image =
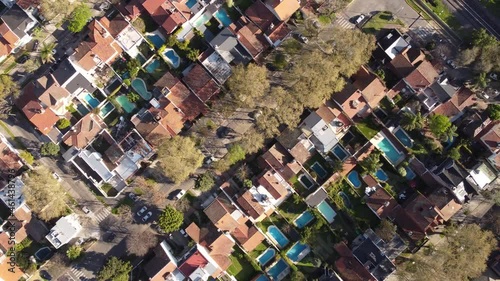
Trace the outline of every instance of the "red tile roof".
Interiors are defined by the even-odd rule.
[[[218,228],[225,231],[231,231],[240,225],[230,214],[236,209],[229,204],[231,203],[226,202],[227,200],[219,196],[204,210],[205,213],[212,223]]]
[[[473,105],[476,101],[476,95],[469,89],[465,87],[461,87],[458,92],[454,95],[452,96],[450,101],[461,111],[465,109],[465,108]]]
[[[376,108],[381,100],[385,97],[386,93],[385,94],[386,88],[380,79],[375,75],[368,70],[365,66],[361,66],[361,67],[355,75],[353,75],[354,82],[353,84],[362,92],[363,96],[368,103],[372,108]]]
[[[261,185],[268,190],[270,194],[274,197],[274,199],[278,200],[284,197],[288,194],[288,191],[284,185],[278,181],[278,180],[275,176],[271,171],[266,171],[258,180],[259,184]]]
[[[159,25],[169,34],[173,32],[176,28],[182,24],[187,21],[182,12],[181,12],[168,0],[147,0],[142,3],[142,5],[144,8],[151,16],[155,22]]]
[[[270,27],[265,33],[273,43],[275,43],[280,40],[282,40],[291,33],[291,31],[288,27],[285,22],[283,22],[275,24],[273,28]]]
[[[261,215],[265,213],[265,210],[260,203],[255,200],[251,192],[247,190],[247,191],[242,194],[237,200],[237,202],[245,213],[255,219],[259,218]]]
[[[11,150],[7,144],[0,139],[0,176],[7,181],[11,180],[10,176],[17,173],[21,169],[23,165],[21,159],[15,152]]]
[[[406,82],[414,88],[424,88],[428,86],[433,83],[438,76],[439,75],[435,69],[430,62],[426,61],[422,61],[409,75],[405,77]]]
[[[338,272],[341,276],[343,280],[348,281],[377,281],[371,274],[354,256],[351,250],[342,242],[341,243],[335,244],[334,248],[341,257],[335,261],[335,266]]]
[[[363,97],[361,92],[352,84],[346,84],[343,90],[339,93],[334,93],[332,96],[332,100],[336,102],[338,109],[342,111],[347,116],[352,119],[359,112],[365,107],[367,103]]]
[[[246,16],[264,31],[268,31],[267,30],[271,24],[272,23],[277,19],[274,15],[265,5],[261,0],[256,0],[245,12]]]
[[[264,37],[263,31],[259,29],[259,27],[252,22],[246,19],[246,17],[242,16],[237,23],[233,32],[236,33],[239,41],[249,52],[252,56],[254,58],[258,57],[262,51],[264,51],[269,45],[269,44]]]
[[[249,227],[244,224],[241,224],[231,233],[247,252],[253,251],[257,246],[263,242],[265,238],[263,234],[254,226]]]
[[[266,0],[266,4],[274,10],[274,12],[281,21],[287,21],[300,7],[300,1],[296,0]]]
[[[198,251],[195,251],[185,262],[180,265],[178,269],[182,272],[185,277],[189,277],[195,270],[199,268],[203,268],[208,264],[208,260]]]
[[[64,143],[69,146],[74,146],[78,148],[83,148],[87,146],[97,135],[101,130],[107,127],[101,117],[92,113],[89,113],[77,122],[71,129],[71,130],[64,135],[63,138]]]
[[[218,93],[221,90],[215,81],[209,74],[201,65],[197,63],[189,72],[183,79],[184,83],[199,97],[201,101],[206,102],[214,95]]]
[[[395,207],[399,205],[395,199],[386,191],[382,188],[377,188],[376,191],[367,198],[366,202],[368,206],[379,218],[383,219],[390,215]]]
[[[207,111],[207,106],[194,94],[178,79],[171,74],[167,72],[160,80],[155,83],[155,86],[161,89],[166,89],[168,93],[166,97],[173,103],[173,105],[181,110],[186,120],[193,120],[201,114],[205,114]]]

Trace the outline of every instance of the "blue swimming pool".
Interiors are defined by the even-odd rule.
[[[162,47],[164,45],[165,41],[160,35],[156,34],[151,34],[147,35],[147,37],[152,44],[158,49]]]
[[[232,21],[227,13],[224,9],[221,9],[214,13],[214,15],[218,21],[222,23],[225,27],[227,27],[231,25]]]
[[[49,247],[43,247],[38,250],[37,251],[34,255],[36,259],[38,262],[42,262],[46,260],[50,257],[53,252],[52,251]]]
[[[272,280],[275,281],[280,281],[290,273],[290,269],[288,265],[284,260],[280,259],[267,270],[268,275],[271,276]]]
[[[257,281],[269,281],[269,279],[266,275],[262,274],[256,279],[254,280]]]
[[[112,110],[114,110],[115,107],[109,102],[105,104],[101,109],[101,115],[102,117],[106,117]]]
[[[361,181],[359,177],[359,173],[357,171],[353,170],[347,176],[348,181],[356,188],[360,188],[361,186]]]
[[[84,97],[85,101],[88,103],[90,107],[95,108],[100,104],[99,100],[98,100],[95,98],[89,93],[87,93]]]
[[[338,159],[342,161],[344,160],[349,156],[346,150],[339,144],[337,144],[331,151]]]
[[[131,103],[127,97],[127,96],[122,95],[117,97],[116,96],[116,100],[120,105],[126,113],[132,113],[136,107],[137,106],[133,103]]]
[[[256,259],[258,263],[262,266],[264,266],[267,264],[275,257],[276,253],[275,249],[270,247],[270,248],[267,249]]]
[[[383,153],[392,165],[397,165],[400,161],[402,157],[402,155],[387,138],[383,137],[383,139],[376,145]]]
[[[163,55],[171,65],[175,68],[179,67],[180,62],[180,58],[176,52],[172,49],[165,49],[165,52],[164,50]]]
[[[304,186],[306,189],[310,189],[314,184],[305,174],[303,174],[299,176],[298,179]]]
[[[304,228],[306,226],[314,219],[314,215],[309,211],[305,211],[294,220],[294,224],[300,229]]]
[[[398,129],[394,131],[394,135],[401,141],[401,143],[407,147],[411,148],[413,146],[413,142],[406,132],[401,128]]]
[[[135,78],[131,83],[132,88],[145,100],[147,101],[151,99],[152,98],[152,94],[148,91],[145,83],[143,79],[139,78]]]
[[[192,8],[197,2],[197,0],[189,0],[186,2],[186,6],[189,8]]]
[[[287,251],[286,256],[293,262],[298,262],[302,260],[310,252],[310,248],[307,244],[303,244],[299,242],[297,242]]]
[[[336,213],[330,205],[326,201],[322,201],[321,203],[317,205],[317,207],[318,211],[322,214],[329,223],[331,223],[333,222],[336,215]]]
[[[269,226],[267,230],[267,233],[277,245],[278,247],[283,248],[289,243],[289,240],[276,226],[272,225],[273,226]]]
[[[202,15],[195,21],[194,26],[195,28],[199,28],[202,24],[203,25],[210,20],[211,17],[210,14],[206,13]]]
[[[380,181],[385,182],[388,180],[388,176],[382,169],[378,169],[375,174],[375,175]]]
[[[408,167],[405,167],[406,171],[406,176],[404,177],[408,180],[411,180],[415,178],[416,176],[416,175],[413,171],[413,170]]]
[[[145,68],[145,70],[149,73],[154,73],[160,70],[158,70],[160,66],[160,61],[155,59],[156,60],[152,60]]]
[[[311,164],[311,169],[315,171],[317,175],[321,178],[325,178],[327,176],[327,172],[323,167],[322,165],[317,162],[315,162],[312,166]]]

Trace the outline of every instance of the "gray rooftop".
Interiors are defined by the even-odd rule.
[[[26,29],[28,29],[29,25],[33,23],[33,21],[18,5],[14,5],[8,10],[0,17],[2,21],[6,23],[9,28],[20,38],[23,38],[26,34]]]
[[[227,28],[225,28],[212,40],[211,40],[210,44],[222,57],[227,63],[235,62],[233,63],[244,63],[250,61],[251,59],[250,55],[240,46],[236,36]]]

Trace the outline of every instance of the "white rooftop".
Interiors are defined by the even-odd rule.
[[[496,178],[495,172],[488,168],[488,166],[484,163],[482,163],[482,164],[475,168],[470,171],[470,175],[476,184],[482,189],[483,189]]]
[[[56,249],[67,243],[77,235],[82,228],[75,214],[60,218],[56,223],[56,224],[50,231],[46,238]]]

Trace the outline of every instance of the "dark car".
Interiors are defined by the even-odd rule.
[[[40,270],[39,273],[40,277],[41,277],[46,280],[52,280],[52,276],[45,270]]]
[[[116,235],[115,233],[111,232],[107,232],[104,237],[103,240],[106,242],[111,242],[115,239]]]
[[[30,58],[29,55],[23,55],[19,57],[16,61],[17,63],[22,64],[26,63]]]
[[[170,200],[174,200],[178,194],[179,194],[183,191],[181,189],[177,189],[169,193],[168,197],[166,197]]]
[[[36,40],[33,42],[33,46],[32,51],[38,51],[39,41],[40,40]]]

